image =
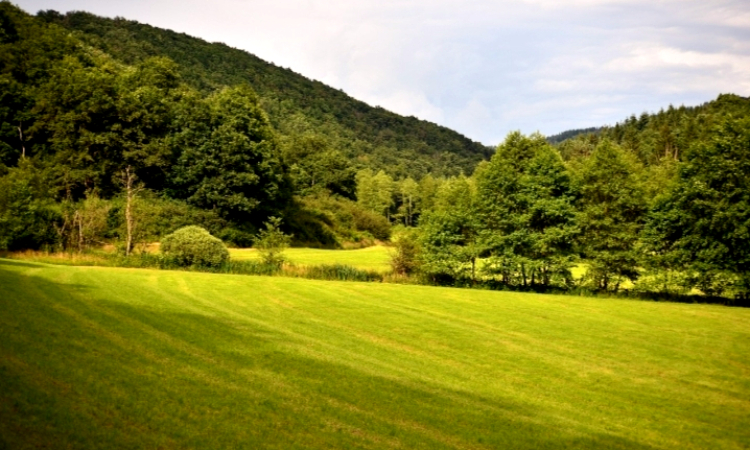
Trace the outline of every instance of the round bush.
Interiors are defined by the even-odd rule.
[[[223,242],[212,235],[206,230],[197,226],[188,226],[179,229],[162,239],[160,250],[170,262],[182,267],[188,266],[217,267],[229,261],[229,253]]]

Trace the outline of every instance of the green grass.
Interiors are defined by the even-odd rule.
[[[750,310],[728,307],[499,292],[374,283],[330,282],[277,277],[261,277],[98,267],[67,267],[0,259],[0,448],[176,448],[375,449],[606,448],[635,449],[748,448],[750,444]]]
[[[341,264],[354,267],[363,270],[370,270],[385,273],[391,270],[389,263],[390,259],[388,247],[378,245],[360,249],[348,250],[339,250],[304,248],[290,248],[284,251],[285,257],[294,264],[304,266]],[[234,260],[261,260],[256,249],[230,249],[230,257]]]

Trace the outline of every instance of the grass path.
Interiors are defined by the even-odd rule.
[[[340,250],[305,248],[289,248],[284,251],[285,257],[292,263],[303,266],[340,264],[347,265],[363,270],[370,270],[382,273],[390,271],[390,264],[389,249],[381,245],[378,245],[359,249],[347,250]],[[235,260],[254,260],[259,259],[258,251],[254,249],[230,249],[230,257]]]
[[[285,278],[88,267],[66,267],[0,259],[0,448],[329,448],[474,449],[505,448],[738,449],[750,447],[750,310],[724,307],[551,296],[372,283],[342,283]]]

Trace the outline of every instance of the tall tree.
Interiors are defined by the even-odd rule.
[[[570,270],[574,257],[574,240],[578,232],[575,219],[574,194],[569,175],[558,152],[547,143],[543,136],[536,134],[527,137],[518,132],[512,132],[498,148],[490,163],[477,173],[477,182],[481,219],[484,225],[484,241],[492,256],[487,270],[491,273],[499,274],[505,282],[524,286],[564,284],[570,280]]]
[[[624,279],[635,281],[638,277],[638,262],[635,247],[647,205],[638,178],[639,166],[615,144],[608,140],[603,140],[596,148],[590,158],[586,160],[580,174],[581,190],[581,210],[579,222],[582,233],[579,239],[582,252],[589,265],[586,276],[597,288],[617,290]]]
[[[400,196],[400,200],[401,204],[399,208],[400,214],[403,218],[405,226],[412,226],[414,223],[414,217],[417,211],[417,204],[419,192],[419,186],[417,182],[408,176],[407,178],[398,182],[398,192]]]
[[[721,294],[727,274],[733,277],[737,293],[746,299],[750,293],[750,119],[726,119],[715,128],[712,137],[707,142],[694,145],[688,150],[684,164],[679,168],[678,179],[672,191],[658,202],[649,214],[644,234],[649,255],[660,258],[670,267],[685,271],[693,275],[693,283],[708,294]]]
[[[191,107],[179,112],[180,127],[173,144],[176,148],[183,149],[172,172],[172,194],[204,209],[214,209],[227,219],[239,223],[251,223],[257,226],[264,220],[283,209],[290,199],[291,192],[287,173],[281,159],[280,149],[269,122],[254,93],[248,87],[236,87],[223,90],[205,100],[194,100]]]
[[[295,187],[295,191],[301,195],[317,194],[325,192],[352,199],[356,198],[356,170],[348,159],[339,151],[333,148],[326,138],[317,134],[309,133],[291,140],[284,145],[284,158],[290,169],[290,174]]]

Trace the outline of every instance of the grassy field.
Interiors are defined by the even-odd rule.
[[[750,448],[750,310],[715,306],[564,297],[388,284],[327,282],[276,277],[259,277],[95,267],[66,267],[0,259],[0,448],[174,448],[375,449],[606,448],[633,449]]]
[[[365,248],[350,250],[339,250],[304,248],[289,248],[284,251],[285,257],[294,264],[304,266],[341,264],[348,265],[363,270],[370,270],[382,273],[390,271],[390,260],[388,247],[377,245]],[[254,249],[230,249],[230,257],[235,260],[250,260],[259,259],[258,251]]]

